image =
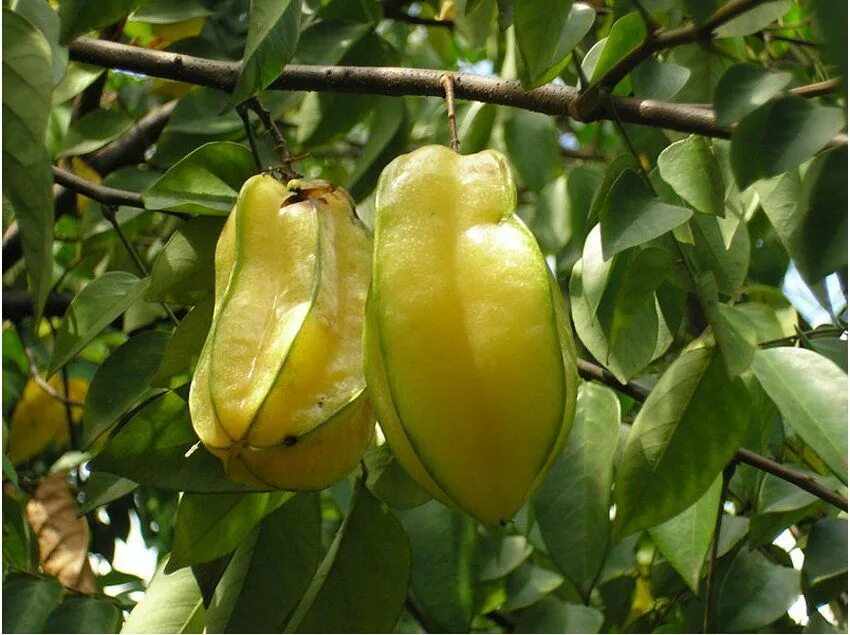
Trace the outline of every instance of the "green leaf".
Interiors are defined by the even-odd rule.
[[[728,126],[739,121],[786,88],[793,78],[789,73],[782,72],[772,73],[762,67],[749,64],[734,64],[724,73],[717,85],[714,102],[717,124],[721,126]]]
[[[403,528],[396,518],[361,484],[352,498],[350,508],[314,578],[295,610],[284,632],[388,632],[395,626],[406,597],[411,561],[410,547]]]
[[[122,633],[204,633],[205,613],[200,591],[190,568],[182,569],[171,574],[164,574],[167,559],[159,566],[147,589],[144,597],[130,613],[121,630]]]
[[[213,295],[211,294],[199,303],[182,319],[165,347],[160,365],[150,381],[151,387],[175,388],[189,382],[209,331],[213,315],[214,301]]]
[[[732,296],[737,296],[745,280],[750,262],[750,242],[746,223],[734,213],[730,213],[724,218],[702,214],[697,214],[692,217],[689,223],[694,239],[694,245],[682,245],[683,249],[691,254],[697,266],[697,270],[711,272],[717,285],[719,292]]]
[[[127,479],[104,472],[95,471],[87,478],[81,490],[83,498],[80,507],[79,515],[86,515],[95,509],[125,496],[138,488],[138,484]]]
[[[61,81],[54,88],[52,96],[52,103],[55,105],[65,103],[79,94],[95,81],[101,74],[105,72],[104,68],[89,65],[76,62],[69,62]]]
[[[144,4],[130,16],[129,22],[143,22],[151,24],[173,24],[194,18],[210,16],[214,13],[207,9],[200,0],[145,0]]]
[[[102,598],[82,596],[68,596],[50,615],[44,628],[44,633],[117,633],[122,620],[122,612],[115,603]]]
[[[191,424],[187,404],[174,393],[168,392],[163,395],[155,397],[138,410],[129,420],[107,443],[91,464],[92,469],[108,472],[151,487],[199,493],[222,493],[251,491],[247,487],[235,484],[226,477],[220,461],[201,446],[185,456],[199,442]]]
[[[407,109],[402,99],[384,98],[379,101],[372,120],[369,138],[358,158],[349,181],[349,191],[356,201],[362,198],[374,189],[379,173],[400,149],[402,144],[406,143],[407,133]]]
[[[428,629],[443,632],[468,632],[474,613],[474,588],[477,582],[476,555],[478,540],[476,523],[467,516],[458,514],[434,500],[402,514],[402,520],[410,541],[412,554],[411,571],[411,590],[422,606],[429,621],[437,626]]]
[[[207,612],[207,633],[225,632],[279,632],[313,577],[319,563],[321,552],[321,518],[317,496],[310,494],[297,494],[282,506],[268,515],[256,529],[239,545],[216,588]]]
[[[515,631],[519,633],[599,633],[605,617],[597,609],[579,604],[566,603],[553,596],[544,598],[538,603],[521,613]]]
[[[339,63],[348,51],[355,47],[370,30],[370,25],[366,23],[340,20],[322,20],[309,25],[301,34],[293,62],[301,64],[326,65],[335,65]]]
[[[704,137],[691,136],[686,139],[671,144],[658,156],[658,166],[660,175],[673,189],[678,195],[699,212],[723,216],[725,212],[725,186],[721,170],[708,142]]]
[[[657,295],[652,293],[671,267],[665,263],[667,257],[655,258],[657,247],[625,252],[608,261],[602,260],[601,233],[597,225],[588,234],[581,259],[574,266],[570,280],[570,305],[577,335],[593,356],[609,369],[621,382],[626,382],[667,349],[672,341],[672,333]]]
[[[687,221],[693,215],[690,209],[669,204],[654,196],[638,173],[627,169],[615,182],[600,212],[601,235],[603,258],[607,260],[626,249],[645,243],[664,234]]]
[[[135,121],[119,109],[110,110],[98,109],[87,114],[71,125],[61,147],[58,157],[64,157],[87,154],[99,149],[128,131],[133,125]]]
[[[749,425],[746,389],[740,379],[729,379],[719,354],[714,349],[696,348],[685,352],[664,372],[641,409],[630,431],[617,472],[615,491],[617,514],[615,521],[615,535],[625,536],[639,529],[651,527],[680,513],[699,499],[711,485],[724,467],[733,457]]]
[[[534,234],[542,250],[547,253],[558,253],[567,243],[569,239],[569,203],[567,187],[567,179],[566,175],[560,175],[545,185],[541,191],[534,206],[522,206],[519,210],[519,214]]]
[[[51,105],[52,76],[50,46],[42,33],[21,16],[5,8],[3,12],[3,53],[2,166],[4,209],[7,198],[18,223],[36,319],[41,315],[51,284],[53,265],[53,215],[52,176],[45,142]]]
[[[380,103],[374,96],[325,93],[310,93],[303,100],[297,117],[299,124],[296,141],[303,147],[308,148],[325,144],[343,136],[358,124],[367,120],[369,115]],[[321,64],[337,64],[349,66],[395,66],[400,62],[387,41],[373,32],[367,32],[338,59],[333,59],[338,51],[321,39],[315,45],[326,47],[323,52],[316,51],[303,58],[296,54],[296,60],[302,63]],[[340,27],[340,36],[346,43],[350,37],[351,23],[332,22]],[[301,40],[302,44],[313,28],[327,32],[329,38],[333,30],[321,26],[326,22],[319,22],[305,32]],[[345,31],[343,25],[348,25]]]
[[[295,53],[298,43],[301,21],[301,0],[252,0],[250,8],[250,21],[241,70],[229,103],[235,106],[258,94],[273,82],[281,73],[284,67],[291,59]]]
[[[591,83],[595,83],[612,67],[628,53],[642,42],[646,35],[646,28],[644,20],[639,13],[635,11],[627,14],[617,20],[611,28],[590,79]]]
[[[66,47],[59,44],[60,19],[57,13],[46,0],[28,0],[24,2],[18,2],[14,7],[15,12],[26,18],[29,22],[40,30],[49,43],[52,54],[52,69],[53,85],[58,84],[65,74],[68,63],[68,51]]]
[[[756,350],[758,339],[755,326],[747,315],[734,306],[720,303],[711,303],[708,313],[708,317],[728,371],[729,375],[740,375],[749,368]]]
[[[129,409],[147,396],[151,378],[159,366],[162,358],[164,349],[170,338],[168,333],[160,331],[147,331],[130,338],[110,355],[98,369],[93,378],[86,397],[83,421],[83,446],[86,450],[103,434],[112,428]]]
[[[588,592],[587,585],[600,570],[607,547],[610,530],[609,514],[614,458],[619,431],[620,403],[615,393],[609,388],[589,382],[581,385],[579,390],[574,421],[563,450],[544,479],[534,499],[534,506],[537,522],[551,559],[582,592]]]
[[[429,501],[431,497],[418,486],[400,465],[390,449],[388,443],[368,449],[364,457],[367,470],[367,485],[374,495],[391,508],[404,510],[419,506]]]
[[[538,86],[551,80],[557,75],[566,63],[570,53],[591,28],[595,19],[595,13],[589,5],[566,2],[554,2],[531,1],[516,3],[514,9],[514,25],[518,50],[522,60],[523,82],[530,87]],[[540,16],[544,11],[547,19],[541,21]]]
[[[791,0],[775,0],[771,2],[762,3],[714,29],[714,35],[719,38],[724,38],[744,36],[756,33],[780,18],[787,13],[792,4]]]
[[[494,104],[486,104],[482,102],[473,102],[465,112],[458,124],[458,134],[460,145],[464,153],[469,154],[479,152],[487,148],[498,113],[498,107]]]
[[[454,22],[454,29],[463,39],[468,46],[473,49],[483,47],[489,35],[496,8],[495,0],[456,0],[456,6]],[[470,6],[469,11],[466,6]]]
[[[559,152],[557,141],[558,133],[552,118],[542,114],[518,109],[504,125],[505,144],[512,163],[522,183],[538,193],[551,180],[556,176],[560,169],[559,160]]]
[[[741,120],[733,133],[730,156],[732,168],[738,185],[742,190],[758,180],[778,175],[800,164],[811,157],[826,145],[844,127],[844,117],[841,109],[819,106],[799,96],[787,95],[764,104]]]
[[[832,362],[815,352],[799,348],[780,347],[756,351],[753,362],[753,369],[765,390],[778,407],[784,418],[801,438],[816,452],[834,474],[846,485],[848,465],[848,435],[847,374]]]
[[[15,488],[19,488],[19,480],[17,472],[8,455],[3,451],[2,460],[2,474],[6,476]]]
[[[782,616],[800,594],[800,574],[793,569],[772,563],[761,552],[742,549],[737,555],[720,582],[717,607],[718,623],[724,632],[752,632],[771,623]]]
[[[481,561],[479,580],[483,582],[497,580],[506,576],[520,566],[530,557],[534,550],[533,546],[528,541],[524,535],[508,535],[497,541],[497,544],[484,543],[484,557]],[[491,549],[487,549],[488,545]]]
[[[642,169],[634,157],[631,153],[624,153],[615,157],[608,165],[602,182],[596,190],[591,205],[586,226],[589,228],[598,223],[601,211],[614,184],[626,170],[630,169],[636,171]]]
[[[60,43],[66,45],[72,40],[89,31],[115,23],[128,14],[141,4],[142,0],[62,0],[59,13],[61,21],[60,38]]]
[[[668,62],[660,62],[651,57],[640,64],[632,71],[631,75],[635,97],[642,99],[653,99],[663,101],[670,100],[682,89],[689,79],[691,72],[687,67]]]
[[[229,142],[211,142],[200,147],[177,163],[143,193],[143,199],[146,209],[159,210],[166,209],[194,214],[226,216],[234,205],[241,186],[256,170],[251,151],[244,146]]]
[[[154,154],[150,162],[158,166],[168,167],[179,161],[203,144],[210,142],[235,141],[245,137],[243,121],[234,110],[222,113],[227,106],[229,95],[225,92],[201,86],[192,89],[178,101],[164,129],[157,140]]]
[[[847,265],[848,260],[847,227],[847,214],[843,212],[848,208],[847,189],[848,162],[846,146],[824,152],[815,157],[805,174],[801,194],[794,212],[796,223],[791,240],[792,247],[789,252],[805,280],[812,284]]]
[[[507,585],[508,600],[502,605],[505,611],[513,611],[533,605],[562,585],[565,578],[553,571],[526,563],[508,576]]]
[[[2,614],[2,629],[4,633],[41,633],[51,612],[57,604],[63,593],[63,587],[55,578],[34,576],[21,573],[11,573],[4,577],[2,595],[4,608]]]
[[[260,521],[287,501],[293,495],[287,491],[267,493],[227,494],[184,494],[179,503],[175,524],[171,556],[164,572],[169,573],[190,565],[209,562],[232,552],[251,532]]]
[[[809,606],[815,606],[830,601],[838,594],[847,590],[847,577],[848,523],[846,519],[838,518],[823,518],[813,523],[808,537],[802,571],[803,587]]]
[[[191,219],[176,229],[156,258],[151,269],[150,277],[151,281],[145,296],[145,300],[192,305],[201,300],[212,292],[214,284],[214,258],[217,242],[223,226],[222,220],[217,218],[199,217]]]
[[[699,295],[707,318],[730,376],[740,375],[749,368],[758,343],[758,336],[756,327],[747,313],[734,306],[721,303],[718,298],[717,285],[711,272],[705,272],[697,277]]]
[[[814,18],[813,29],[818,42],[822,42],[823,57],[828,63],[836,66],[836,74],[839,79],[842,92],[846,94],[848,70],[848,5],[842,0],[825,0],[811,5],[812,18]]]
[[[53,374],[72,359],[106,327],[125,312],[128,308],[143,296],[149,281],[125,272],[114,271],[106,273],[87,284],[72,300],[57,333],[48,369],[48,376]]]
[[[699,584],[705,559],[712,540],[719,507],[722,480],[719,476],[707,491],[692,505],[683,512],[659,525],[649,529],[649,533],[661,553],[670,563],[673,568],[680,574],[694,594],[699,595]]]

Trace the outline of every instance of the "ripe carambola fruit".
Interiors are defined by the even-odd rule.
[[[578,379],[573,341],[561,294],[530,231],[515,214],[516,190],[505,158],[494,150],[463,157],[441,146],[429,146],[395,159],[382,173],[377,190],[373,266],[364,337],[366,379],[373,406],[392,451],[409,474],[435,498],[488,524],[509,520],[538,485],[565,440],[574,414]]]
[[[205,446],[222,460],[230,479],[257,487],[302,490],[321,489],[337,481],[355,467],[371,438],[375,422],[366,394],[362,366],[363,315],[371,263],[371,239],[355,216],[350,195],[324,181],[292,181],[286,186],[265,174],[247,180],[217,244],[215,259],[215,303],[213,321],[192,381],[189,403],[194,428]]]

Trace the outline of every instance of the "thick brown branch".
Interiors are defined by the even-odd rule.
[[[396,96],[411,95],[444,97],[444,90],[439,79],[447,73],[440,70],[382,67],[352,67],[289,65],[270,88],[280,90],[338,92]],[[70,45],[72,60],[230,91],[234,86],[239,73],[239,63],[217,61],[85,38],[80,38]],[[527,91],[520,82],[463,73],[452,73],[456,98],[510,106],[552,115],[568,115],[578,95],[576,88],[549,84]],[[614,97],[611,101],[621,119],[626,122],[700,134],[712,137],[729,137],[731,130],[717,126],[712,111],[659,101]],[[599,112],[593,117],[614,118],[611,112]]]
[[[750,465],[760,470],[774,475],[793,484],[842,510],[847,511],[848,507],[847,498],[836,492],[819,484],[815,479],[808,475],[790,468],[745,448],[738,448],[734,459],[738,462]],[[578,360],[578,366],[579,374],[585,379],[598,381],[630,396],[637,400],[642,401],[648,397],[650,391],[632,382],[625,384],[620,383],[612,373],[600,366],[584,360]]]
[[[130,165],[144,161],[145,157],[145,152],[158,138],[172,114],[177,102],[175,100],[153,109],[138,121],[129,131],[97,152],[86,158],[86,162],[101,175],[105,175],[125,165]]]
[[[14,323],[19,323],[25,318],[32,315],[33,305],[31,293],[25,290],[2,288],[2,304],[3,318]],[[73,298],[73,294],[64,292],[52,292],[48,296],[44,311],[44,317],[50,317],[63,316]]]
[[[52,169],[55,182],[73,191],[88,197],[104,205],[116,207],[125,206],[143,209],[145,208],[141,194],[134,192],[101,185],[89,181],[54,165]],[[157,210],[163,213],[186,217],[182,213],[166,210]]]
[[[144,209],[144,206],[141,195],[135,192],[113,188],[96,184],[61,168],[53,166],[53,174],[55,182],[92,199],[106,205],[135,207]]]

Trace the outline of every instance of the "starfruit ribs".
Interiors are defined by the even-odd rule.
[[[215,304],[213,320],[193,378],[189,402],[194,427],[204,445],[223,462],[227,475],[234,481],[262,488],[313,490],[329,486],[354,468],[369,442],[375,423],[365,392],[361,345],[364,307],[370,273],[371,239],[355,215],[350,195],[324,181],[290,181],[286,186],[266,174],[247,180],[220,237],[215,254]]]
[[[504,156],[491,150],[464,157],[440,146],[428,146],[396,159],[382,173],[377,190],[373,266],[364,340],[367,385],[377,416],[391,448],[403,467],[430,495],[488,524],[510,519],[540,482],[566,438],[574,415],[577,382],[574,346],[562,296],[530,231],[515,214],[516,190]]]

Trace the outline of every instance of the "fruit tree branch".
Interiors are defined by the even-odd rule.
[[[602,86],[612,88],[637,66],[657,51],[681,45],[709,39],[715,29],[745,12],[768,0],[732,0],[718,9],[702,23],[694,23],[672,30],[662,30],[654,32],[648,29],[644,40],[623,57],[599,78],[589,89]]]
[[[76,61],[229,91],[234,87],[240,68],[239,63],[218,61],[81,37],[70,45],[70,57]],[[280,76],[269,88],[279,90],[337,92],[397,96],[410,95],[444,97],[444,89],[440,81],[447,72],[440,70],[383,67],[361,67],[288,65]],[[579,93],[574,87],[549,84],[527,91],[520,82],[465,73],[451,73],[457,98],[515,107],[551,115],[564,115],[570,113]],[[731,129],[718,126],[711,110],[667,102],[623,97],[612,97],[610,101],[620,119],[626,122],[722,138],[731,137]],[[601,109],[587,118],[613,119],[613,112]]]
[[[124,206],[145,209],[141,194],[132,191],[119,189],[97,184],[82,178],[73,173],[56,166],[52,166],[54,181],[59,184],[73,191],[88,197],[106,206]],[[167,210],[156,210],[164,213],[184,217],[184,214]]]
[[[735,457],[735,461],[746,464],[773,475],[793,484],[842,510],[847,511],[848,507],[848,499],[837,492],[821,485],[811,476],[800,472],[779,463],[745,448],[738,448]],[[578,360],[578,369],[580,376],[588,380],[594,380],[609,386],[639,401],[645,400],[651,391],[633,382],[622,384],[611,372],[596,364],[583,360]]]

